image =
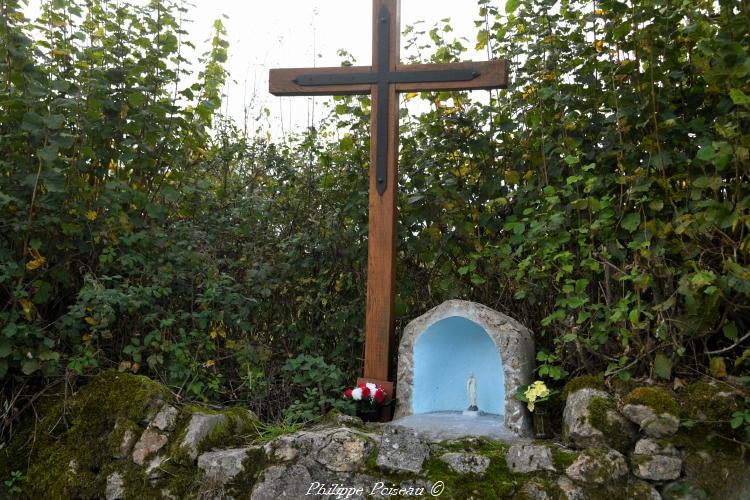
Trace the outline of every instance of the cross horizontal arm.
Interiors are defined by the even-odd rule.
[[[336,67],[271,69],[269,75],[269,92],[274,95],[281,96],[310,95],[342,95],[369,94],[371,90],[371,83],[344,85],[303,86],[296,82],[297,78],[302,75],[325,75],[332,74],[371,75],[371,67],[357,66],[359,67]]]
[[[446,64],[398,64],[396,74],[403,72],[427,72],[448,71],[452,72],[469,70],[478,73],[476,77],[470,80],[442,81],[396,81],[395,86],[397,92],[445,91],[456,90],[475,90],[501,88],[507,87],[508,79],[508,66],[506,60],[494,60],[490,61],[450,63]]]
[[[394,84],[397,92],[439,91],[485,89],[506,87],[508,79],[507,64],[503,59],[484,62],[470,62],[443,64],[423,64],[397,65],[396,71],[383,76],[373,72],[371,67],[343,67],[272,69],[269,78],[269,92],[281,96],[304,95],[338,95],[367,94],[371,92],[371,86],[384,78],[389,83]]]

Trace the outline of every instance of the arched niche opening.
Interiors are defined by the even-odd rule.
[[[483,327],[468,318],[457,316],[452,316],[440,320],[429,326],[417,339],[414,349],[414,394],[412,403],[414,414],[444,411],[461,411],[468,410],[467,383],[473,373],[476,383],[477,405],[480,411],[498,415],[504,414],[505,397],[504,378],[502,363],[497,346]]]

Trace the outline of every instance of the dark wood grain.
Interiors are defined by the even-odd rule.
[[[376,379],[389,380],[391,371],[390,348],[393,342],[394,322],[396,223],[398,136],[398,101],[394,86],[390,85],[389,90],[387,180],[388,189],[380,196],[377,191],[375,170],[377,143],[371,139],[369,198],[368,267],[365,329],[365,353],[364,376]],[[373,5],[373,32],[376,38],[373,42],[373,67],[377,67],[377,33],[378,13],[385,2],[394,14],[400,11],[399,0],[374,0]],[[399,60],[400,29],[390,29],[390,50],[388,67],[394,71]],[[376,138],[378,126],[377,114],[373,112],[371,116],[372,130],[372,138]],[[372,109],[377,110],[377,93],[374,85],[372,91]],[[397,17],[392,25],[401,26]]]

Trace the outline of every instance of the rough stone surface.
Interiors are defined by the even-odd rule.
[[[328,443],[323,446],[317,454],[317,461],[328,469],[333,471],[342,472],[353,471],[360,467],[365,461],[369,453],[372,449],[373,445],[369,440],[358,434],[348,429],[343,429],[332,434]]]
[[[507,465],[510,470],[515,473],[527,473],[542,470],[547,470],[554,471],[556,470],[553,464],[552,456],[549,448],[542,445],[531,445],[517,444],[510,447],[507,453],[506,458]]]
[[[211,451],[202,454],[198,457],[197,464],[207,475],[214,477],[222,478],[228,481],[232,479],[244,470],[242,463],[251,447],[237,448]]]
[[[632,481],[627,484],[626,492],[629,500],[661,500],[662,498],[658,491],[650,484],[644,481]]]
[[[628,419],[640,427],[643,432],[649,436],[658,437],[670,436],[677,432],[679,425],[679,418],[668,413],[664,413],[657,415],[653,409],[644,405],[628,404],[623,407],[622,412]]]
[[[196,460],[198,453],[198,447],[203,440],[209,436],[219,424],[225,424],[227,421],[227,416],[220,414],[209,414],[197,412],[193,414],[188,424],[185,436],[180,446],[187,448],[189,459]]]
[[[429,454],[429,446],[412,430],[394,425],[386,425],[384,429],[376,462],[377,466],[393,471],[419,473],[425,460]]]
[[[123,499],[125,495],[123,478],[119,472],[113,472],[108,476],[106,481],[105,496],[106,500],[119,500]]]
[[[414,372],[414,347],[420,335],[432,324],[449,317],[460,316],[479,324],[489,335],[497,347],[503,364],[505,387],[505,424],[508,429],[521,436],[531,436],[532,432],[531,418],[523,403],[514,398],[517,387],[531,383],[535,364],[535,353],[531,332],[517,321],[484,305],[463,300],[449,300],[432,309],[408,324],[404,330],[399,346],[397,379],[399,384],[395,415],[397,419],[412,414],[412,396]]]
[[[380,436],[357,429],[335,427],[304,430],[291,435],[281,436],[271,441],[264,446],[265,453],[272,460],[282,462],[292,461],[296,460],[311,468],[315,468],[323,465],[325,469],[337,472],[343,472],[349,469],[350,465],[343,463],[342,458],[335,455],[342,452],[346,452],[346,459],[353,461],[352,468],[362,464]]]
[[[140,438],[134,447],[132,457],[134,462],[138,465],[143,465],[145,458],[149,455],[158,451],[167,444],[168,437],[152,429],[146,429],[142,434]]]
[[[263,472],[261,479],[254,487],[250,496],[251,500],[274,500],[278,498],[298,499],[305,498],[305,494],[310,487],[312,480],[310,473],[304,466],[298,464],[289,466],[280,466],[278,465],[270,467]]]
[[[298,455],[295,439],[290,436],[281,436],[271,441],[264,446],[264,450],[267,456],[278,461],[290,461],[296,459]]]
[[[127,457],[130,453],[138,437],[136,433],[135,433],[129,429],[124,431],[119,449],[119,453],[115,458],[123,458]]]
[[[471,453],[463,453],[454,452],[443,454],[440,458],[440,460],[446,463],[454,471],[461,474],[475,474],[483,476],[490,464],[490,459],[482,455]]]
[[[155,416],[150,423],[150,426],[163,431],[172,431],[174,428],[178,414],[178,410],[174,407],[170,405],[164,405]]]
[[[676,479],[680,476],[682,467],[682,459],[663,455],[657,455],[651,456],[645,455],[637,456],[633,455],[633,471],[634,475],[642,479],[653,481],[663,481]]]
[[[568,500],[583,500],[586,498],[583,490],[570,479],[566,476],[561,476],[558,480],[556,484],[560,490],[563,499]]]
[[[641,439],[636,445],[634,452],[631,458],[631,462],[633,466],[633,474],[639,478],[654,481],[664,481],[677,479],[680,476],[682,468],[682,460],[677,449],[671,444],[662,445],[651,439]]]
[[[516,498],[522,498],[526,500],[549,500],[550,498],[545,489],[543,485],[533,481],[528,481],[530,482],[525,483],[519,492]]]
[[[582,388],[568,395],[563,415],[563,439],[573,446],[581,449],[593,447],[611,446],[614,436],[605,436],[601,430],[594,427],[591,421],[589,406],[593,398],[597,397],[611,402],[609,394],[601,390],[590,388]],[[632,443],[635,439],[635,434],[632,428],[632,424],[614,410],[608,410],[606,418],[610,425],[617,429]]]
[[[616,450],[591,448],[584,451],[578,457],[566,470],[566,474],[576,482],[590,484],[604,484],[618,479],[628,474],[628,467],[624,456]]]
[[[328,413],[327,419],[329,419],[329,424],[337,426],[360,426],[363,424],[362,420],[358,417],[339,413],[334,411]]]
[[[671,443],[659,444],[656,440],[645,438],[637,442],[634,449],[634,454],[641,455],[663,455],[675,457],[679,457],[680,455],[678,450]]]
[[[145,472],[149,479],[157,479],[165,476],[165,471],[161,469],[161,465],[167,461],[167,457],[161,456],[157,456],[150,460],[150,461],[146,467]]]

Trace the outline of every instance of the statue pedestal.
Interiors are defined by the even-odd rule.
[[[473,417],[477,417],[479,416],[481,412],[477,411],[470,410],[466,410],[462,412],[463,417],[464,416]]]

